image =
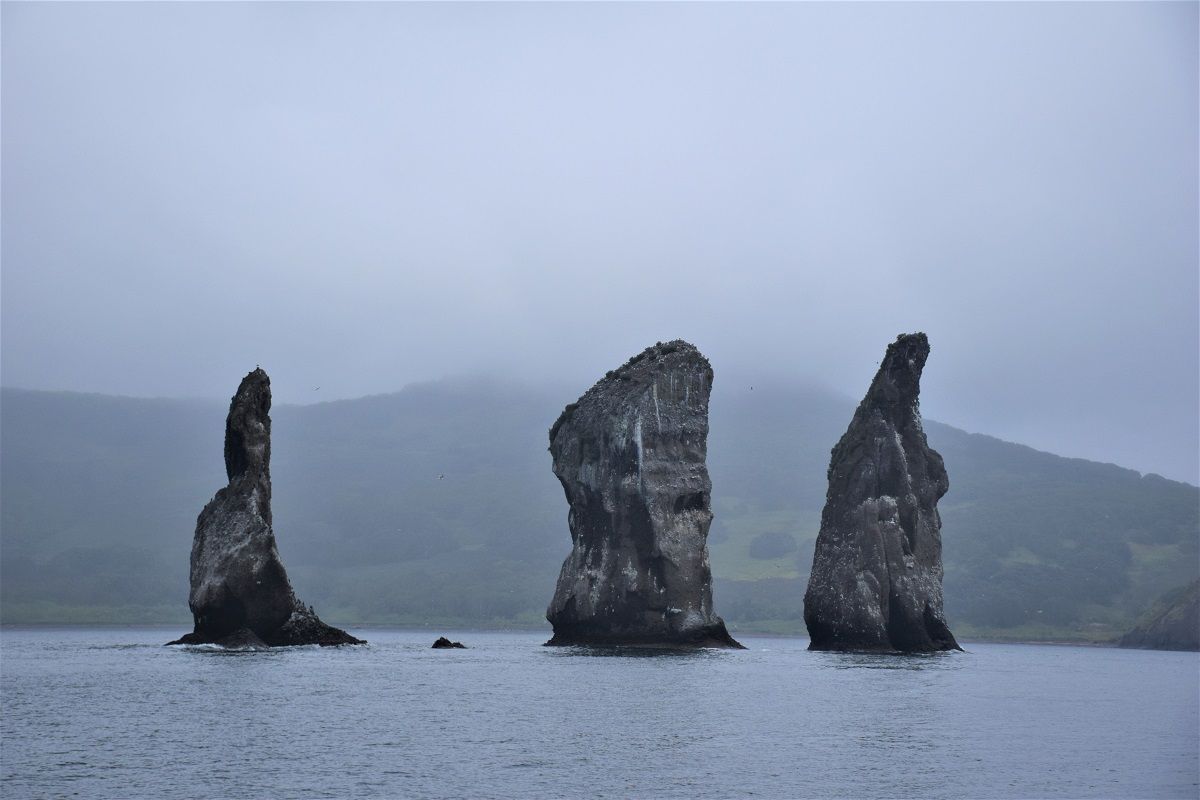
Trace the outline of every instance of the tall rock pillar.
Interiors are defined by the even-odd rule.
[[[936,505],[950,486],[941,456],[927,445],[919,410],[919,382],[930,348],[924,333],[902,335],[889,345],[883,362],[847,430],[833,449],[828,474],[829,486],[804,603],[804,616],[814,650],[898,651],[915,652],[960,649],[945,622],[943,608],[940,520]]]
[[[714,374],[706,358],[692,345],[679,340],[650,347],[604,378],[564,410],[549,432],[554,472],[565,490],[573,549],[565,561],[547,615],[555,630],[550,644],[616,644],[699,647],[739,647],[712,608],[712,581],[706,542],[712,515],[710,507],[711,483],[706,465],[709,396]]]
[[[194,631],[171,644],[263,644],[271,646],[311,644],[328,645],[364,643],[345,632],[322,622],[311,609],[297,600],[279,556],[272,527],[270,462],[271,396],[269,377],[258,368],[244,378],[232,400],[227,418],[224,451],[228,482],[199,514],[191,552],[189,605],[194,619]]]

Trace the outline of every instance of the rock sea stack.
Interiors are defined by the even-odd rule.
[[[919,411],[919,381],[930,350],[925,333],[902,335],[889,345],[883,362],[847,430],[832,451],[828,475],[829,484],[803,609],[813,650],[926,652],[960,649],[943,616],[941,540],[937,502],[949,489],[948,477],[941,456],[928,446]]]
[[[191,555],[189,605],[194,618],[194,631],[171,644],[219,644],[236,647],[260,643],[267,646],[364,644],[361,640],[322,622],[311,608],[297,600],[280,559],[272,527],[270,463],[270,380],[263,370],[257,369],[245,376],[232,400],[226,424],[224,453],[228,482],[203,509],[198,518]]]
[[[567,517],[574,548],[564,562],[547,616],[555,631],[549,645],[622,645],[741,648],[712,609],[712,581],[706,541],[713,515],[710,509],[711,482],[706,465],[709,397],[714,374],[708,361],[692,344],[678,340],[650,347],[595,384],[578,401],[567,406],[549,431],[554,473],[563,486],[570,509]]]
[[[459,642],[455,642],[450,640],[445,637],[439,637],[432,646],[432,649],[466,649],[465,645]]]

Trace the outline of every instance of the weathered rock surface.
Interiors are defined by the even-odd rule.
[[[215,495],[199,515],[191,555],[189,604],[194,618],[194,631],[171,644],[216,643],[234,647],[261,644],[272,646],[312,644],[331,645],[364,643],[347,633],[322,622],[311,609],[297,600],[280,559],[272,527],[270,463],[270,381],[264,370],[257,369],[245,376],[231,402],[225,433],[225,461],[229,484]]]
[[[833,449],[828,475],[829,485],[804,604],[804,616],[814,650],[893,651],[914,652],[960,649],[945,622],[943,609],[940,519],[936,506],[950,486],[941,456],[927,445],[919,410],[919,381],[930,349],[925,334],[900,335],[888,348],[878,372],[843,437]]]
[[[444,637],[439,637],[432,646],[432,649],[466,649],[465,645],[459,642],[454,642]]]
[[[547,616],[555,631],[550,645],[611,644],[687,647],[739,647],[712,608],[712,582],[706,541],[712,518],[710,507],[711,483],[706,465],[709,396],[714,375],[708,361],[694,346],[680,340],[651,347],[602,379],[575,403],[567,406],[549,432],[554,472],[566,492],[573,549],[564,563]]]
[[[1118,640],[1118,646],[1125,648],[1192,651],[1200,651],[1200,580],[1165,595],[1137,626]]]

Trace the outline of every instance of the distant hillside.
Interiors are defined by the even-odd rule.
[[[563,406],[587,387],[553,390],[478,380],[417,385],[395,394],[302,407],[275,406],[274,421],[275,526],[280,549],[299,594],[331,621],[495,625],[538,625],[569,546],[565,501],[550,468],[546,431]],[[195,516],[224,480],[222,454],[224,403],[141,399],[4,389],[0,398],[0,618],[4,621],[186,621],[187,565]],[[1197,579],[1200,560],[1200,489],[1095,462],[1063,458],[927,421],[929,440],[945,457],[952,488],[942,503],[947,613],[958,636],[1101,639],[1123,632],[1165,591]],[[734,629],[803,632],[801,601],[822,506],[829,451],[849,421],[854,402],[822,391],[780,386],[726,386],[718,378],[711,409],[710,461],[715,519],[710,539],[718,608]]]

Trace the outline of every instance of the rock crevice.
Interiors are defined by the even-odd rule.
[[[259,368],[245,376],[232,400],[226,424],[224,453],[228,482],[199,514],[191,555],[189,604],[194,620],[194,631],[171,644],[238,643],[257,640],[268,646],[362,644],[361,640],[322,622],[312,609],[297,600],[279,556],[272,527],[270,462],[271,396],[269,377]]]
[[[919,410],[919,381],[930,349],[925,334],[900,335],[889,347],[876,376],[841,440],[833,447],[828,475],[829,485],[803,610],[813,649],[916,652],[960,649],[945,621],[943,611],[940,517],[935,506],[950,486],[941,456],[927,445]]]
[[[608,374],[577,401],[567,406],[549,431],[554,471],[563,487],[570,508],[568,518],[573,547],[562,568],[547,617],[555,629],[549,644],[608,644],[739,647],[712,608],[712,581],[706,541],[711,520],[711,483],[706,465],[709,396],[714,375],[708,362],[694,346],[679,340],[651,347]]]

